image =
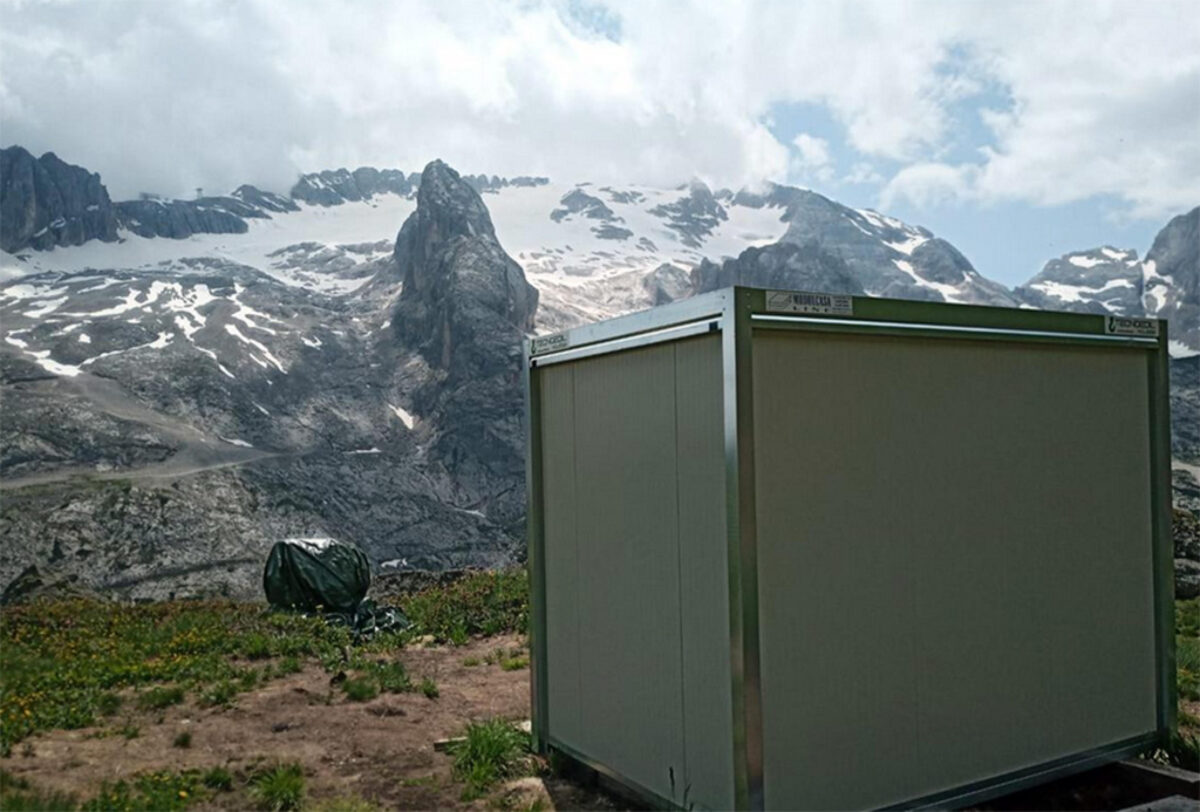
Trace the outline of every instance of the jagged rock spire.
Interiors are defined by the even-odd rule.
[[[393,319],[397,334],[411,346],[420,350],[432,365],[461,375],[493,372],[498,359],[511,356],[522,333],[531,330],[538,297],[537,290],[526,281],[522,268],[501,249],[488,210],[477,192],[443,161],[432,161],[423,171],[417,197],[417,208],[403,224],[396,241],[394,257],[405,284]]]

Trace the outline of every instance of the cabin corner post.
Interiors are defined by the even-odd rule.
[[[758,291],[736,287],[730,290],[722,317],[722,351],[724,398],[724,437],[726,477],[731,676],[733,722],[732,753],[734,761],[735,804],[738,809],[764,809],[762,709],[758,617],[757,539],[754,484],[753,359],[751,316]]]

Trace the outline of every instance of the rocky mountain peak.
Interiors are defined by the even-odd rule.
[[[488,210],[477,191],[441,160],[431,162],[422,173],[415,211],[406,220],[398,234],[394,252],[395,265],[404,282],[394,319],[397,334],[412,347],[419,350],[433,366],[465,375],[492,372],[498,358],[509,356],[519,345],[519,335],[532,329],[538,291],[526,281],[523,269],[500,248]]]
[[[1156,237],[1143,263],[1143,303],[1147,314],[1169,319],[1173,348],[1182,353],[1192,354],[1200,351],[1200,205],[1190,211],[1172,218]]]
[[[0,150],[0,249],[13,253],[25,248],[46,249],[61,245],[78,245],[90,239],[113,241],[117,239],[118,219],[99,175],[63,161],[50,151],[37,158],[19,145]]]
[[[1136,250],[1115,248],[1107,245],[1083,251],[1074,251],[1048,261],[1038,274],[1014,291],[1021,301],[1039,308],[1098,313],[1114,313],[1130,316],[1141,315],[1142,271]]]

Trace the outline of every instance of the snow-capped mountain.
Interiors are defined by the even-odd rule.
[[[1104,246],[1096,249],[1072,252],[1047,262],[1042,271],[1014,291],[1021,300],[1038,308],[1130,316],[1142,316],[1142,265],[1135,250],[1122,250]]]
[[[632,185],[619,187],[560,183],[538,177],[467,176],[463,180],[484,196],[502,243],[542,294],[536,329],[550,331],[651,306],[670,288],[679,296],[693,292],[673,282],[664,288],[651,273],[666,264],[686,274],[705,261],[718,263],[738,257],[745,249],[784,243],[818,247],[827,264],[845,262],[859,282],[858,292],[911,298],[1012,305],[1014,301],[1002,287],[983,279],[954,247],[928,232],[872,211],[850,209],[809,191],[770,184],[760,192],[712,190],[700,183],[669,189]],[[58,183],[70,189],[85,182],[97,186],[98,177],[49,155],[37,160],[16,146],[5,151],[7,165],[44,179],[20,190],[37,203],[5,239],[0,274],[9,278],[47,272],[73,273],[89,269],[170,269],[186,262],[231,262],[258,270],[286,283],[330,294],[352,294],[374,273],[374,263],[387,257],[398,224],[413,211],[419,179],[398,170],[344,169],[303,175],[286,197],[243,185],[229,196],[180,201],[148,199],[110,204],[101,184],[98,188],[99,203],[67,205],[77,195],[48,193]],[[89,204],[111,213],[103,230],[67,228],[86,215]],[[790,286],[806,283],[802,274]]]
[[[4,416],[0,424],[0,537],[0,584],[31,563],[65,570],[90,584],[144,597],[213,592],[254,595],[262,557],[273,540],[291,535],[326,535],[354,540],[378,563],[403,560],[427,568],[504,563],[519,555],[524,506],[519,377],[519,337],[530,329],[537,298],[519,266],[504,254],[480,196],[450,169],[437,161],[424,171],[400,237],[384,257],[354,263],[372,269],[353,295],[314,290],[284,268],[273,275],[219,256],[158,260],[138,269],[37,273],[0,287],[0,363]],[[319,250],[294,248],[268,260],[314,267]],[[97,241],[69,251],[120,248]],[[127,244],[186,242],[127,238]]]
[[[0,586],[30,563],[66,568],[93,583],[137,595],[193,594],[219,588],[252,594],[261,555],[274,537],[324,535],[358,542],[377,564],[402,560],[425,567],[496,563],[520,554],[523,519],[523,444],[520,434],[519,337],[625,313],[732,283],[956,302],[1169,315],[1177,353],[1197,353],[1197,210],[1170,221],[1146,257],[1108,247],[1065,255],[1014,292],[985,278],[946,240],[875,211],[849,208],[810,191],[773,184],[757,191],[601,186],[531,177],[461,176],[436,160],[420,174],[365,168],[305,174],[286,195],[242,185],[229,196],[112,202],[98,176],[48,155],[36,159],[15,146],[0,152],[0,366],[4,412],[0,427]],[[1194,431],[1176,430],[1178,457],[1200,465]],[[1180,387],[1174,417],[1185,422],[1195,418],[1195,388]],[[1177,367],[1183,376],[1196,369],[1193,357]]]
[[[1048,262],[1041,271],[1028,282],[1013,291],[1022,303],[1039,308],[1131,316],[1151,316],[1168,319],[1171,354],[1176,357],[1189,357],[1200,352],[1200,207],[1172,219],[1158,234],[1144,260],[1139,260],[1136,250],[1103,246],[1089,250],[1072,252]]]
[[[1180,356],[1200,354],[1200,205],[1187,213],[1172,218],[1156,237],[1142,265],[1143,275],[1143,304],[1147,314],[1168,319],[1170,323],[1172,353]]]

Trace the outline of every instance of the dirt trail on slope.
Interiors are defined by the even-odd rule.
[[[205,471],[243,465],[249,462],[286,455],[282,453],[241,446],[210,435],[178,418],[163,414],[148,407],[130,395],[116,381],[88,374],[83,374],[73,378],[61,377],[37,382],[40,388],[81,396],[91,402],[97,410],[115,418],[143,424],[178,444],[178,451],[166,460],[139,466],[101,471],[85,466],[72,466],[23,476],[0,479],[0,491],[59,482],[81,477],[91,480],[111,480],[120,479],[169,481]]]

